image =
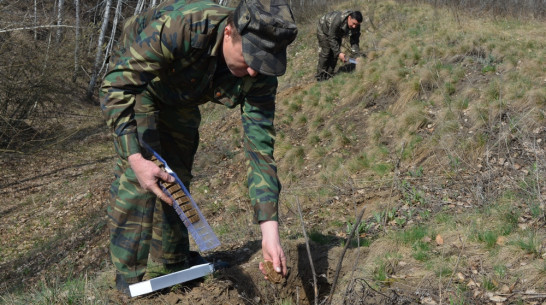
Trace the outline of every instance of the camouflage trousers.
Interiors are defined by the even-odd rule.
[[[155,195],[142,189],[133,171],[130,167],[127,160],[119,159],[114,170],[115,180],[112,184],[110,190],[112,198],[107,210],[110,235],[110,253],[112,261],[118,272],[122,274],[129,284],[140,281],[145,273],[149,254],[158,262],[169,264],[183,262],[188,258],[189,252],[188,231],[172,207],[157,199]],[[198,129],[201,118],[198,106],[188,108],[170,109],[156,113],[158,120],[156,133],[159,137],[160,151],[158,151],[186,186],[189,190],[192,165],[199,141]]]
[[[337,58],[335,58],[334,53],[330,46],[328,37],[321,33],[317,33],[317,37],[319,45],[319,49],[317,71],[316,78],[326,79],[334,75],[334,71],[337,63]],[[341,43],[341,41],[338,42]]]

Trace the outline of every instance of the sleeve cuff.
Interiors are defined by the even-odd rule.
[[[123,135],[115,137],[115,149],[117,153],[121,158],[126,159],[133,154],[140,153],[141,150],[136,132]]]

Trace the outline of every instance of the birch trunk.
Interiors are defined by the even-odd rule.
[[[64,0],[60,0],[58,1],[57,12],[57,24],[58,26],[56,36],[56,43],[59,44],[61,39],[62,31],[62,26],[61,28],[62,22],[62,12],[64,5]]]
[[[80,28],[80,1],[78,0],[74,0],[75,8],[75,20],[76,24],[75,35],[75,41],[74,62],[74,72],[72,78],[72,82],[76,82],[77,78],[78,71],[79,65],[78,56],[79,58]]]
[[[93,71],[86,95],[88,99],[92,99],[93,93],[96,83],[103,52],[102,48],[103,46],[105,35],[108,25],[109,21],[110,11],[112,4],[112,0],[106,0],[105,8],[102,23],[98,41],[98,43]]]
[[[134,15],[140,14],[142,12],[144,5],[145,0],[138,0],[135,10]]]
[[[37,26],[37,0],[34,0],[34,26]],[[36,42],[37,38],[37,30],[35,27],[34,32],[34,39]]]
[[[110,38],[106,47],[104,60],[102,64],[98,74],[101,75],[103,70],[107,65],[107,61],[114,44],[116,35],[117,25],[121,15],[122,0],[118,0],[116,6],[114,18],[112,25],[112,28]]]

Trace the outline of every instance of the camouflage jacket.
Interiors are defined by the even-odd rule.
[[[209,0],[170,0],[154,9],[131,18],[125,23],[118,50],[112,55],[108,72],[103,81],[100,92],[101,108],[108,124],[113,132],[116,151],[122,159],[141,151],[141,143],[145,134],[155,135],[155,119],[159,110],[163,111],[195,106],[211,101],[232,108],[240,105],[244,136],[244,146],[249,165],[247,176],[249,193],[255,213],[254,221],[277,220],[278,200],[281,186],[277,176],[277,168],[273,156],[275,132],[273,123],[274,119],[277,78],[260,74],[255,77],[246,76],[239,78],[232,75],[223,63],[222,51],[223,31],[228,13],[233,9],[220,6]],[[144,140],[153,147],[160,142],[157,136],[148,137]]]
[[[348,10],[343,12],[335,11],[328,13],[320,18],[318,24],[317,34],[324,37],[329,40],[330,47],[334,54],[334,57],[337,58],[341,52],[341,42],[343,37],[348,36],[350,37],[351,50],[352,49],[358,52],[359,48],[360,29],[360,25],[354,29],[349,29],[347,22],[348,17],[353,11]]]

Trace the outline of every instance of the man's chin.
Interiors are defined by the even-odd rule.
[[[232,74],[233,75],[236,77],[245,77],[243,76],[247,75],[247,73],[245,70],[244,72],[240,71],[234,71],[230,69],[230,71]]]

